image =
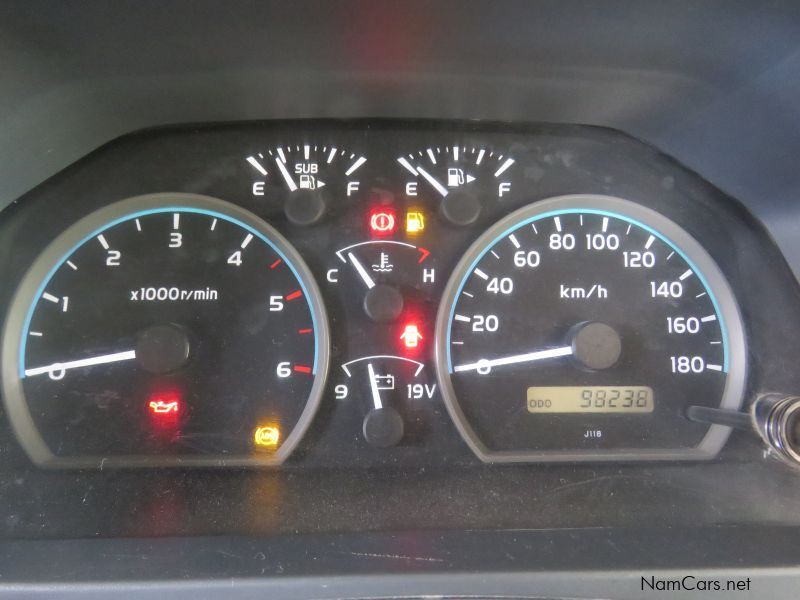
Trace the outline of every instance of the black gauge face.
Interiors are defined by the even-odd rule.
[[[443,220],[451,225],[462,226],[472,225],[480,219],[483,209],[483,202],[488,198],[495,198],[501,201],[511,196],[516,161],[512,157],[485,147],[465,145],[434,146],[397,158],[398,162],[410,176],[405,185],[406,195],[425,194],[440,200],[440,214]]]
[[[304,432],[318,404],[327,367],[327,322],[316,287],[299,257],[277,233],[251,213],[216,199],[182,194],[161,194],[122,201],[87,217],[59,237],[32,268],[18,293],[13,313],[21,318],[8,324],[4,341],[4,397],[20,438],[34,460],[43,464],[271,464],[283,461]]]
[[[341,212],[348,204],[344,201],[358,196],[361,186],[360,176],[367,161],[366,157],[334,145],[305,143],[307,144],[279,146],[247,156],[246,160],[255,179],[252,185],[252,193],[255,198],[264,198],[270,201],[278,200],[282,203],[286,217],[293,225],[308,226],[316,224],[325,218]]]
[[[726,439],[727,429],[689,421],[684,414],[689,406],[739,408],[744,380],[744,344],[739,314],[729,288],[715,264],[695,240],[667,219],[638,205],[611,197],[569,196],[537,203],[514,213],[493,227],[470,249],[451,278],[437,321],[437,367],[446,402],[466,440],[483,460],[511,461],[592,458],[646,459],[714,456]]]

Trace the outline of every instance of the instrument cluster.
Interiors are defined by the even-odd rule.
[[[232,466],[514,463],[715,459],[723,449],[734,427],[758,430],[755,406],[761,389],[784,389],[796,382],[771,376],[749,358],[771,335],[751,319],[759,304],[737,259],[755,247],[773,248],[772,242],[740,205],[657,151],[616,131],[574,126],[374,121],[308,121],[169,128],[127,136],[85,158],[0,213],[3,276],[2,393],[7,419],[27,457],[41,467]],[[797,285],[779,265],[761,272],[779,290]],[[799,327],[800,311],[790,305],[780,327]]]

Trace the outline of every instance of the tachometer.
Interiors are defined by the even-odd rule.
[[[690,421],[684,414],[689,406],[736,409],[741,405],[745,376],[745,344],[739,312],[731,290],[719,269],[698,242],[669,219],[635,203],[611,197],[580,195],[550,199],[526,207],[499,221],[470,248],[451,277],[437,318],[437,372],[447,407],[467,443],[484,461],[696,459],[714,457],[726,440],[729,428]]]
[[[273,464],[283,462],[307,428],[320,400],[328,364],[328,323],[315,283],[298,254],[277,232],[253,214],[221,200],[188,194],[158,194],[123,200],[84,218],[55,240],[28,272],[15,298],[3,337],[3,393],[7,408],[20,441],[35,462],[47,466]]]

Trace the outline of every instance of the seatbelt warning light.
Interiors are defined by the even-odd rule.
[[[416,324],[407,324],[404,329],[400,337],[401,340],[406,348],[417,348],[423,337]]]

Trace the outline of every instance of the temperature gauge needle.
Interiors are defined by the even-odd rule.
[[[357,258],[356,258],[352,252],[348,252],[348,258],[359,275],[362,279],[366,285],[368,289],[372,289],[376,286],[375,282],[367,271]]]
[[[368,363],[367,367],[371,390],[375,409],[382,409],[382,403],[375,373],[372,363]]]
[[[54,363],[47,366],[28,369],[24,372],[26,376],[34,376],[49,373],[61,373],[67,370],[71,369],[110,363],[132,360],[136,358],[136,350],[127,351],[109,354],[83,359],[60,363]]]
[[[458,372],[476,370],[482,374],[488,373],[493,367],[530,362],[553,358],[568,356],[573,355],[573,350],[572,346],[565,346],[528,353],[493,359],[481,359],[476,362],[462,365],[455,366],[453,371]]]

